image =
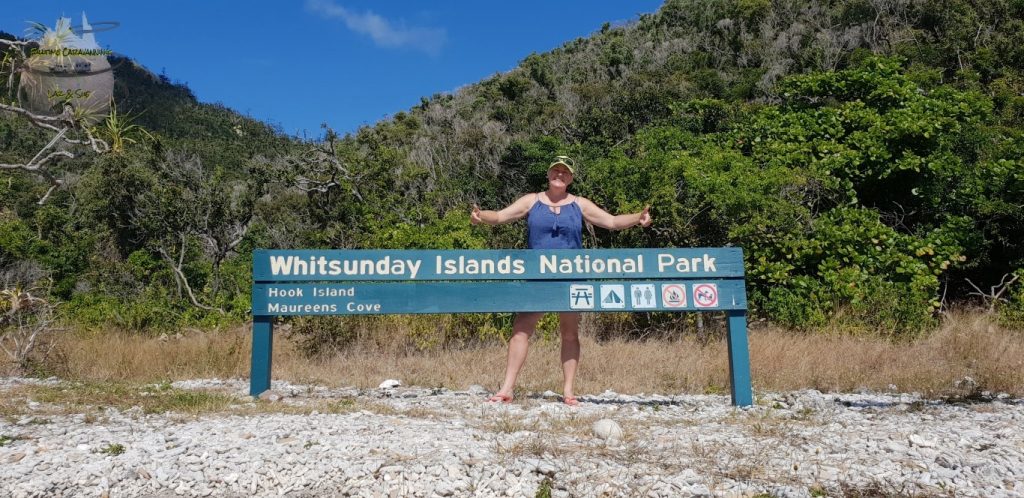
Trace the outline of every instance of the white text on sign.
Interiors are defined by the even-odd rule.
[[[511,257],[483,258],[464,256],[453,257],[435,256],[432,262],[424,263],[424,259],[394,257],[387,255],[378,258],[372,257],[345,259],[330,258],[323,256],[270,256],[269,261],[270,275],[277,277],[297,276],[306,277],[371,277],[378,276],[414,280],[432,272],[434,276],[479,275],[526,275],[531,272],[569,276],[599,274],[642,274],[646,272],[644,255],[640,254],[626,257],[593,257],[589,255],[562,256],[557,254],[539,254],[535,260]],[[706,253],[699,257],[681,257],[668,253],[657,253],[657,267],[658,273],[717,273],[716,258]]]
[[[713,272],[717,271],[715,264],[715,258],[704,254],[702,258],[690,258],[676,257],[670,254],[658,254],[658,272],[664,272],[673,267],[676,271],[684,273],[704,271],[707,272]],[[703,265],[703,270],[700,269]]]

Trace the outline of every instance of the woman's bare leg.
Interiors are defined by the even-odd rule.
[[[509,347],[505,377],[501,388],[497,394],[508,396],[512,395],[517,378],[526,360],[530,338],[534,332],[537,324],[542,317],[543,313],[520,313],[515,316],[513,324],[513,334],[509,342]]]
[[[560,313],[559,316],[561,339],[561,358],[564,380],[563,396],[567,398],[574,398],[574,381],[580,357],[580,346],[578,334],[580,317],[580,313]]]

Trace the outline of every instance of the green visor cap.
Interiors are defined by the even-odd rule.
[[[574,161],[570,157],[566,156],[556,156],[555,161],[550,164],[548,170],[558,165],[563,165],[569,170],[571,174],[575,175],[576,173]]]

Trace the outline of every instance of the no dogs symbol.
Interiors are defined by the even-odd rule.
[[[718,307],[718,292],[716,284],[693,284],[693,294],[694,304],[696,307],[703,308]]]

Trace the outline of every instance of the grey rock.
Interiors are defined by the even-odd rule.
[[[379,384],[378,389],[391,389],[396,388],[402,385],[401,381],[396,379],[387,379]]]
[[[556,467],[552,464],[546,461],[541,461],[536,467],[535,471],[540,474],[545,475],[549,477],[553,477],[557,471]]]
[[[809,498],[812,496],[809,490],[801,487],[785,486],[777,486],[771,488],[769,492],[770,495],[777,498]]]
[[[454,486],[448,482],[442,481],[436,485],[433,492],[441,496],[451,496],[455,494],[456,490]]]
[[[616,421],[606,418],[595,421],[592,426],[592,431],[596,436],[608,441],[617,441],[622,439],[624,433],[620,425]]]
[[[909,442],[913,445],[920,447],[927,448],[931,448],[936,446],[936,444],[933,440],[927,439],[917,434],[914,434],[909,437]]]

